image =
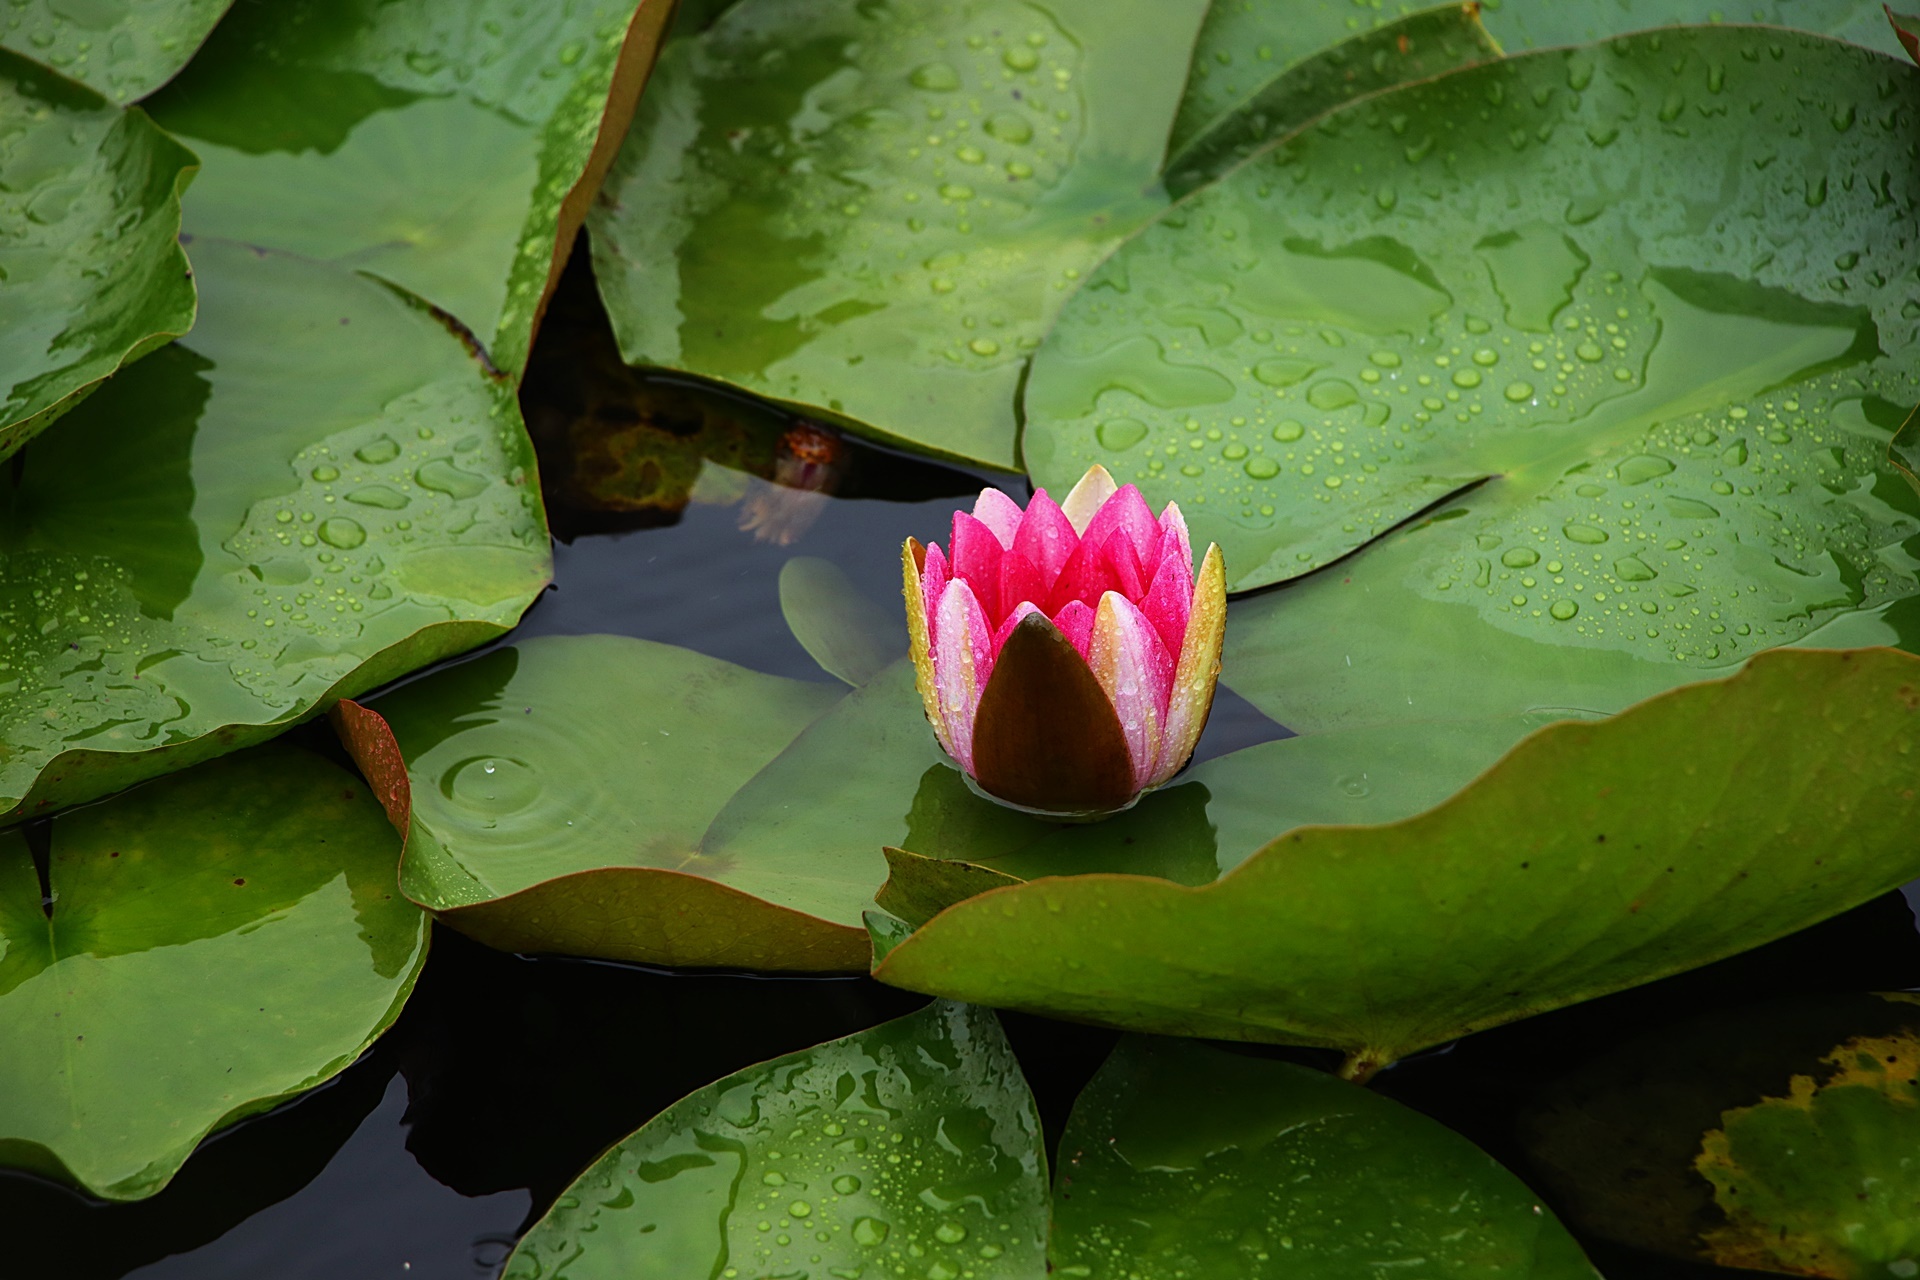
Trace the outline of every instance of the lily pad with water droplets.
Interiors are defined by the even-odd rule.
[[[1389,825],[1301,827],[1278,837],[1216,882],[1192,888],[1149,877],[1111,874],[1052,876],[988,892],[949,908],[885,951],[874,975],[911,990],[1140,1030],[1341,1048],[1357,1075],[1421,1047],[1711,962],[1823,920],[1920,875],[1910,831],[1920,811],[1910,764],[1920,741],[1920,657],[1878,648],[1847,652],[1778,651],[1762,655],[1731,680],[1678,688],[1607,721],[1549,724],[1436,809]]]
[[[1159,501],[1179,499],[1197,538],[1221,543],[1233,587],[1252,588],[1299,576],[1349,554],[1427,507],[1476,484],[1458,520],[1423,537],[1426,553],[1368,589],[1374,603],[1478,613],[1477,633],[1613,653],[1669,669],[1725,664],[1848,610],[1875,608],[1914,590],[1901,554],[1881,554],[1920,528],[1883,462],[1888,428],[1920,394],[1920,347],[1907,286],[1919,192],[1909,159],[1920,81],[1912,66],[1844,44],[1771,29],[1716,27],[1670,31],[1487,63],[1346,106],[1189,198],[1120,249],[1070,304],[1032,367],[1025,451],[1037,482],[1057,487],[1097,460]]]
[[[186,205],[188,231],[301,254],[386,279],[451,314],[475,336],[497,368],[517,374],[579,226],[631,115],[670,4],[629,0],[563,0],[537,5],[498,0],[448,6],[425,0],[279,0],[242,6],[226,20],[182,75],[147,104],[157,120],[195,147],[206,165]]]
[[[191,335],[126,369],[20,456],[0,503],[0,813],[41,814],[271,736],[329,703],[501,634],[545,584],[551,566],[531,452],[512,397],[431,313],[389,287],[331,265],[226,242],[193,241],[201,313]]]
[[[21,58],[0,51],[0,133],[8,139],[0,163],[0,222],[8,228],[0,244],[0,377],[0,459],[7,458],[116,371],[191,327],[196,296],[185,256],[177,243],[181,198],[197,160],[137,109],[123,110]]]
[[[46,898],[27,834],[0,833],[0,1089],[0,1162],[66,1180],[109,1199],[139,1199],[161,1190],[208,1132],[319,1084],[350,1065],[399,1013],[427,954],[426,917],[401,897],[394,883],[399,844],[367,790],[349,772],[311,752],[275,745],[220,760],[58,819],[46,830]]]
[[[56,69],[61,75],[86,85],[116,103],[130,103],[158,89],[186,64],[234,0],[84,0],[17,0],[0,13],[0,46]]]
[[[916,1014],[739,1072],[682,1099],[618,1145],[579,1178],[523,1239],[502,1273],[507,1280],[602,1280],[638,1276],[906,1274],[942,1280],[1034,1280],[1045,1273],[1046,1196],[1045,1161],[1036,1104],[992,1012],[937,1002]]]
[[[596,272],[626,359],[716,378],[898,443],[996,467],[1015,467],[1014,396],[1025,360],[1084,271],[1163,203],[1155,179],[1203,5],[1196,0],[1070,0],[1041,7],[1005,0],[971,0],[955,5],[853,5],[817,0],[742,0],[699,35],[669,44],[592,220]]]
[[[1412,1274],[1495,1276],[1524,1280],[1597,1280],[1597,1273],[1566,1230],[1515,1175],[1441,1124],[1356,1085],[1289,1063],[1253,1058],[1186,1041],[1128,1036],[1081,1094],[1061,1141],[1062,1164],[1054,1201],[1051,1273],[1060,1276],[1125,1276],[1132,1280],[1179,1280],[1195,1276],[1274,1280],[1317,1280],[1406,1269]]]

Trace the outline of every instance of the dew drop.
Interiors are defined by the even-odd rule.
[[[1569,523],[1563,526],[1562,533],[1570,541],[1586,545],[1597,545],[1608,541],[1609,535],[1603,530],[1593,526],[1579,523]]]
[[[350,518],[336,517],[327,520],[320,524],[317,531],[321,541],[340,549],[351,549],[361,546],[366,540],[365,530],[360,524]]]
[[[963,1226],[953,1222],[944,1222],[935,1229],[934,1236],[938,1241],[948,1244],[956,1244],[966,1239],[969,1231]]]
[[[340,472],[335,468],[329,465],[321,465],[312,470],[311,475],[314,480],[321,483],[331,483],[339,478]]]
[[[1530,547],[1516,546],[1504,553],[1501,558],[1503,564],[1512,568],[1524,568],[1529,567],[1538,562],[1539,557],[1536,551]]]
[[[935,92],[948,92],[959,89],[961,83],[959,75],[953,67],[946,63],[937,61],[924,64],[914,70],[909,77],[911,83],[918,88]]]
[[[857,1177],[850,1175],[841,1175],[833,1180],[831,1184],[833,1190],[840,1195],[850,1195],[858,1192],[862,1184]]]
[[[1035,68],[1039,61],[1038,54],[1030,48],[1015,45],[1003,54],[1002,60],[1005,66],[1017,72],[1026,72]]]
[[[1258,480],[1272,479],[1281,470],[1276,460],[1263,456],[1254,456],[1246,461],[1243,469],[1249,477]]]
[[[391,437],[383,435],[356,449],[355,456],[362,462],[374,465],[379,465],[391,461],[399,455],[400,447]]]
[[[863,1217],[856,1220],[852,1228],[852,1236],[857,1243],[870,1247],[879,1245],[886,1239],[890,1231],[890,1224],[882,1220],[870,1217]]]
[[[1304,433],[1304,427],[1300,422],[1290,419],[1281,421],[1274,429],[1273,437],[1277,442],[1292,442],[1301,439]]]
[[[1578,604],[1571,600],[1563,599],[1555,602],[1550,606],[1548,611],[1551,617],[1560,621],[1566,621],[1572,619],[1578,612]]]
[[[1503,394],[1508,401],[1518,403],[1528,401],[1534,394],[1534,388],[1530,383],[1523,381],[1514,381],[1505,388]]]
[[[1451,379],[1454,385],[1467,389],[1478,387],[1482,380],[1480,373],[1473,369],[1462,369],[1454,372]]]
[[[1116,417],[1102,422],[1096,431],[1097,440],[1106,449],[1117,452],[1125,451],[1141,441],[1149,433],[1146,424],[1136,419],[1127,417]]]

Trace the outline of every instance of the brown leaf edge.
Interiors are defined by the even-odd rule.
[[[1920,16],[1897,13],[1888,5],[1883,4],[1883,9],[1900,43],[1908,54],[1916,63],[1920,63]]]
[[[865,974],[873,962],[866,930],[830,922],[693,874],[660,868],[608,867],[565,875],[486,902],[445,908],[405,895],[442,922],[493,949],[524,954],[561,954],[668,967],[753,970],[767,972]],[[376,710],[344,698],[328,712],[333,728],[402,837],[401,884],[411,843],[411,787],[404,756],[390,725]]]

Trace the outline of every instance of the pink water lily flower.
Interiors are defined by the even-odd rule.
[[[1089,816],[1120,810],[1176,774],[1189,758],[1208,716],[1219,671],[1225,611],[1225,570],[1218,546],[1209,546],[1196,579],[1187,527],[1175,503],[1157,517],[1136,487],[1117,485],[1105,469],[1095,464],[1059,505],[1040,489],[1025,509],[997,488],[983,490],[971,513],[954,514],[949,552],[909,539],[903,549],[904,592],[919,692],[939,743],[984,793],[1015,806],[1049,814]]]

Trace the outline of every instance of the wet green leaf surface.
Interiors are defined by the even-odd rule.
[[[535,7],[498,0],[449,7],[419,0],[279,0],[236,10],[183,75],[147,105],[163,125],[190,142],[206,166],[187,203],[189,231],[298,253],[388,280],[452,314],[478,338],[497,367],[515,373],[523,366],[535,324],[646,71],[665,5],[650,4],[636,21],[633,0],[574,0]]]
[[[856,425],[881,438],[1005,469],[1015,467],[1013,402],[1024,361],[1077,281],[1119,238],[1165,203],[1153,189],[1202,6],[1197,0],[1070,0],[1043,8],[1002,0],[971,0],[954,6],[853,6],[810,0],[743,0],[698,37],[669,45],[592,221],[596,271],[627,360],[696,372]]]
[[[1549,0],[1545,3],[1506,0],[1485,6],[1484,21],[1508,50],[1573,44],[1603,39],[1626,32],[1673,25],[1732,22],[1763,24],[1818,33],[1889,53],[1896,52],[1881,4],[1873,0],[1751,0],[1731,9],[1712,0]]]
[[[1053,1275],[1154,1280],[1200,1277],[1307,1280],[1374,1274],[1595,1279],[1597,1274],[1568,1234],[1520,1180],[1441,1124],[1359,1087],[1301,1066],[1238,1056],[1216,1048],[1176,1040],[1126,1038],[1079,1099],[1061,1143],[1062,1167],[1056,1192],[1051,1258]]]
[[[1045,1162],[1033,1100],[997,1021],[989,1011],[938,1002],[919,1013],[730,1076],[676,1103],[589,1168],[521,1243],[503,1273],[510,1280],[585,1280],[637,1276],[909,1274],[943,1280],[1037,1277],[1045,1272]]]
[[[234,0],[19,0],[0,15],[0,46],[55,68],[63,75],[87,85],[113,101],[125,104],[155,91],[185,65]]]
[[[221,760],[57,820],[51,828],[47,912],[26,837],[16,831],[0,836],[0,1087],[0,1161],[76,1181],[99,1196],[131,1200],[160,1190],[207,1131],[320,1083],[346,1066],[396,1017],[426,954],[426,918],[395,889],[398,841],[360,781],[311,752],[275,746]]]
[[[10,749],[0,766],[0,805],[30,814],[81,801],[270,735],[320,706],[502,633],[546,582],[550,563],[531,455],[510,391],[490,380],[441,322],[386,286],[326,264],[215,241],[194,241],[200,317],[188,338],[128,368],[32,447],[0,503],[0,734]]]
[[[1886,486],[1885,439],[1920,380],[1907,285],[1916,194],[1909,155],[1920,80],[1911,67],[1850,46],[1782,32],[1704,27],[1507,59],[1367,99],[1256,158],[1128,242],[1070,304],[1032,369],[1025,450],[1037,482],[1057,486],[1098,460],[1158,501],[1178,498],[1198,540],[1218,540],[1240,589],[1296,577],[1342,556],[1447,495],[1484,480],[1423,555],[1378,586],[1400,608],[1472,609],[1486,631],[1655,662],[1722,663],[1804,633],[1842,609],[1871,609],[1914,590],[1894,546],[1916,531],[1911,500]]]
[[[0,157],[0,222],[8,229],[0,245],[0,381],[6,388],[0,407],[0,460],[8,457],[120,367],[190,328],[196,298],[184,254],[177,243],[181,195],[196,159],[137,110],[123,111],[23,60],[0,51],[0,132],[7,140]]]
[[[1169,147],[1165,179],[1170,194],[1179,197],[1217,178],[1264,143],[1282,136],[1337,105],[1395,85],[1429,77],[1499,55],[1499,50],[1481,23],[1478,5],[1458,4],[1422,9],[1404,2],[1364,17],[1347,0],[1293,0],[1283,6],[1243,2],[1211,5],[1203,26]]]
[[[683,649],[620,636],[536,638],[416,682],[374,704],[391,726],[411,779],[412,811],[402,884],[410,896],[489,944],[520,951],[557,951],[659,963],[769,968],[843,968],[858,963],[861,941],[844,919],[865,901],[874,884],[834,886],[852,895],[837,926],[808,912],[818,893],[810,883],[833,865],[764,868],[713,841],[708,829],[734,796],[837,699],[834,687],[764,675]]]
[[[1144,877],[1097,874],[1043,879],[985,894],[939,914],[878,963],[875,976],[913,990],[1143,1030],[1339,1047],[1362,1071],[1423,1046],[1706,963],[1805,927],[1913,878],[1920,865],[1907,832],[1916,813],[1909,758],[1920,737],[1920,659],[1885,649],[1846,653],[1785,651],[1763,655],[1732,680],[1682,688],[1604,723],[1552,725],[1529,738],[1471,786],[1421,817],[1382,827],[1309,827],[1281,836],[1220,881],[1194,889]]]

